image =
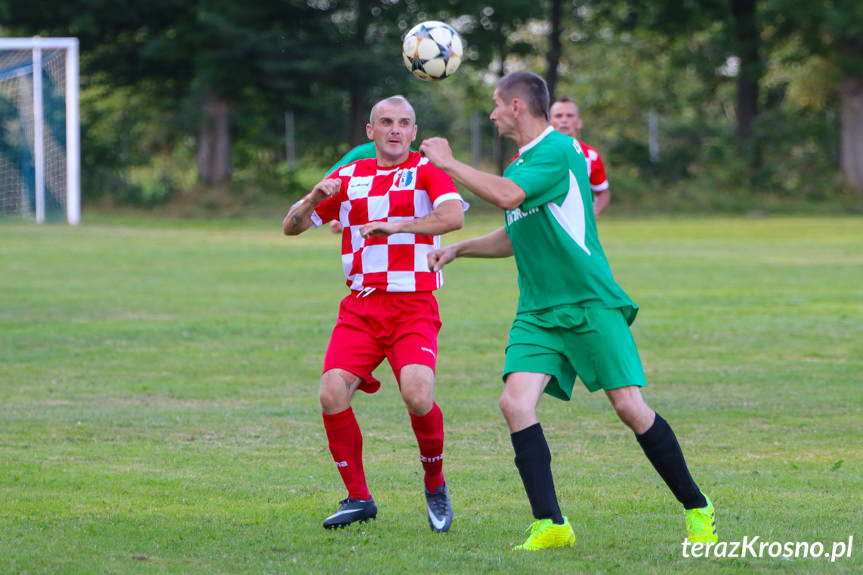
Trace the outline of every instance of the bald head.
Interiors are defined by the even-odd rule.
[[[415,140],[417,133],[416,117],[414,109],[408,101],[402,96],[393,96],[380,101],[374,105],[370,114],[370,120],[366,127],[366,132],[369,139],[374,140],[375,144],[377,161],[379,166],[392,166],[404,162],[408,157],[411,143]]]
[[[416,115],[414,109],[407,99],[399,95],[395,95],[379,101],[371,108],[369,123],[373,125],[380,109],[385,106],[401,106],[408,109],[413,123],[416,124]]]

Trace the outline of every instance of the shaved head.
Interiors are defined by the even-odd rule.
[[[394,104],[402,104],[409,109],[414,125],[416,122],[416,115],[414,109],[407,99],[399,95],[395,95],[379,101],[371,108],[369,123],[374,124],[375,119],[380,108],[385,105]]]

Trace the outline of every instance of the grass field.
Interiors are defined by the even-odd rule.
[[[386,364],[377,370],[385,385],[376,396],[358,395],[353,405],[364,432],[367,476],[380,509],[377,521],[331,533],[319,525],[345,494],[326,446],[317,401],[317,383],[325,347],[343,287],[336,238],[321,230],[284,239],[277,214],[271,222],[185,222],[92,217],[79,228],[0,222],[0,573],[381,574],[574,573],[811,573],[852,574],[863,570],[863,219],[602,219],[601,236],[618,281],[642,307],[634,329],[650,383],[645,397],[675,428],[696,480],[716,503],[720,537],[726,541],[821,542],[827,547],[854,536],[851,558],[683,558],[683,513],[603,397],[578,388],[571,403],[544,398],[539,411],[551,447],[559,497],[579,536],[575,548],[530,554],[511,552],[532,520],[497,403],[504,347],[517,295],[512,261],[460,260],[447,269],[447,284],[438,294],[443,320],[437,394],[447,425],[446,472],[457,517],[448,535],[430,534],[425,516],[420,464],[408,418]],[[492,230],[499,220],[476,216],[447,242]]]

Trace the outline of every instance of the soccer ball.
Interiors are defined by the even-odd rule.
[[[463,45],[459,34],[448,24],[438,21],[425,21],[413,27],[406,35],[403,42],[403,60],[406,67],[418,78],[428,81],[437,81],[448,77],[455,73],[459,67],[463,58]]]

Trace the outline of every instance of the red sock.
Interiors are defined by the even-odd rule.
[[[367,499],[371,497],[366,483],[362,460],[362,451],[363,437],[351,407],[343,411],[335,414],[322,413],[324,425],[328,440],[329,448],[350,498],[359,499]]]
[[[419,448],[421,461],[425,472],[424,481],[427,490],[432,493],[445,482],[442,471],[443,459],[444,430],[442,412],[435,402],[432,408],[425,416],[418,416],[410,414],[412,427],[415,433]]]

